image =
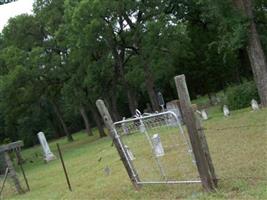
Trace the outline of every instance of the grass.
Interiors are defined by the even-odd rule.
[[[50,147],[57,157],[56,143],[60,143],[62,149],[65,162],[73,188],[73,192],[68,191],[65,179],[59,159],[44,165],[42,158],[42,154],[40,146],[36,146],[32,148],[24,150],[22,153],[27,162],[24,166],[30,185],[31,191],[21,195],[16,195],[10,179],[2,195],[7,199],[204,199],[267,199],[267,120],[267,109],[256,112],[251,112],[249,108],[240,110],[233,112],[229,118],[224,118],[219,107],[213,107],[208,110],[210,120],[203,122],[212,157],[218,177],[220,178],[218,191],[215,193],[204,193],[201,186],[197,184],[191,185],[144,185],[140,191],[135,191],[132,186],[115,149],[111,144],[111,140],[107,137],[98,140],[96,132],[94,137],[88,137],[85,133],[81,132],[74,135],[75,142],[67,143],[65,138],[60,140],[50,142]],[[195,172],[191,162],[184,162],[187,157],[185,151],[179,158],[180,162],[189,164],[177,169],[170,156],[165,162],[173,177],[184,178],[191,176],[198,176]],[[148,151],[142,146],[138,137],[134,137],[136,146],[132,146],[136,157],[145,156]],[[135,160],[134,163],[143,172],[142,177],[147,178],[154,178],[161,179],[154,174],[147,174],[151,170],[144,171],[149,164]],[[107,175],[104,170],[107,166],[111,169],[110,175]],[[160,134],[174,133],[164,130]],[[164,135],[161,137],[165,146]],[[129,145],[132,145],[129,139]]]

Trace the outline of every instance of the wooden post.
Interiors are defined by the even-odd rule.
[[[9,171],[9,170],[10,169],[6,168],[4,177],[2,185],[0,191],[0,199],[5,185],[5,184]]]
[[[133,185],[136,189],[139,189],[140,187],[141,186],[137,183],[140,181],[138,175],[134,169],[133,165],[130,159],[127,155],[125,148],[122,142],[119,138],[119,135],[116,133],[114,125],[111,117],[103,101],[104,100],[97,100],[96,103],[97,109],[98,107],[99,112],[102,117],[106,127],[109,131],[110,135],[113,140],[115,146],[122,161],[130,179]]]
[[[217,180],[214,169],[209,152],[207,142],[205,137],[204,132],[200,125],[199,119],[196,116],[192,108],[189,94],[186,83],[185,76],[181,75],[175,77],[175,81],[178,94],[180,103],[181,109],[188,132],[193,152],[194,153],[198,170],[201,180],[203,188],[207,191],[212,191],[216,188],[217,184]]]
[[[14,183],[15,186],[18,193],[20,194],[24,193],[24,192],[21,186],[18,178],[16,174],[16,172],[14,168],[11,160],[9,156],[9,153],[6,151],[4,152],[5,156],[5,160],[7,167],[9,170],[9,174]]]
[[[196,124],[199,136],[202,146],[204,153],[208,163],[210,173],[212,177],[215,188],[217,187],[217,184],[218,180],[215,171],[210,154],[208,145],[204,131],[203,127],[201,125],[200,121],[196,115],[196,113],[195,112]]]

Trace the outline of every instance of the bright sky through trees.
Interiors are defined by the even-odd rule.
[[[26,13],[32,13],[32,7],[34,0],[18,0],[18,1],[6,4],[0,6],[0,33],[4,27],[7,23],[9,18],[12,17],[14,17],[21,14]]]

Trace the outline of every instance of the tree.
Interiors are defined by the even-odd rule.
[[[235,5],[248,17],[249,21],[249,27],[248,29],[249,33],[249,37],[248,41],[247,50],[249,57],[254,77],[258,90],[262,106],[266,107],[267,105],[267,67],[266,58],[264,52],[256,26],[253,10],[253,3],[255,3],[251,0],[234,0]]]

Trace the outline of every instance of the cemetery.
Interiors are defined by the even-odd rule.
[[[29,183],[22,183],[23,175],[21,171],[16,171],[19,188],[14,183],[14,176],[10,173],[3,188],[2,196],[18,199],[22,198],[35,199],[37,194],[43,195],[41,199],[52,198],[83,199],[89,197],[101,199],[106,197],[105,193],[109,193],[110,199],[139,198],[149,199],[154,198],[186,198],[192,194],[201,199],[210,196],[203,191],[216,187],[216,192],[211,195],[215,198],[227,198],[233,195],[237,198],[247,198],[266,197],[266,162],[262,158],[266,157],[265,150],[267,137],[261,133],[266,133],[267,124],[266,119],[267,113],[266,109],[261,109],[255,100],[250,101],[251,107],[236,111],[230,111],[227,105],[217,105],[201,110],[194,108],[193,112],[203,128],[213,164],[214,184],[211,188],[202,184],[198,168],[195,155],[190,142],[190,136],[186,127],[186,119],[182,112],[183,98],[180,96],[180,103],[167,103],[169,110],[164,108],[163,112],[144,114],[138,110],[133,118],[124,118],[120,121],[106,124],[107,130],[113,127],[108,138],[99,139],[95,137],[85,138],[83,133],[74,134],[75,140],[74,144],[65,143],[64,140],[47,142],[43,131],[37,134],[41,145],[22,151],[22,158],[26,161],[25,168]],[[97,105],[102,116],[104,111],[104,121],[108,122],[112,120],[107,110],[103,101],[98,100]],[[60,142],[62,148],[63,156],[65,160],[64,169],[68,177],[65,178],[59,159],[62,155],[61,151],[57,151]],[[254,190],[262,190],[261,196],[257,196]],[[18,148],[11,144],[11,148],[20,149],[23,144],[19,143]],[[4,177],[2,173],[0,183],[4,183]],[[113,143],[110,138],[115,133]],[[244,191],[238,194],[239,189]],[[48,191],[53,189],[53,193]],[[125,157],[126,162],[122,161]]]
[[[162,200],[182,199],[195,200],[242,200],[267,199],[267,16],[267,0],[233,0],[221,1],[199,0],[157,0],[149,1],[141,0],[0,0],[0,199],[45,200],[61,199]]]

